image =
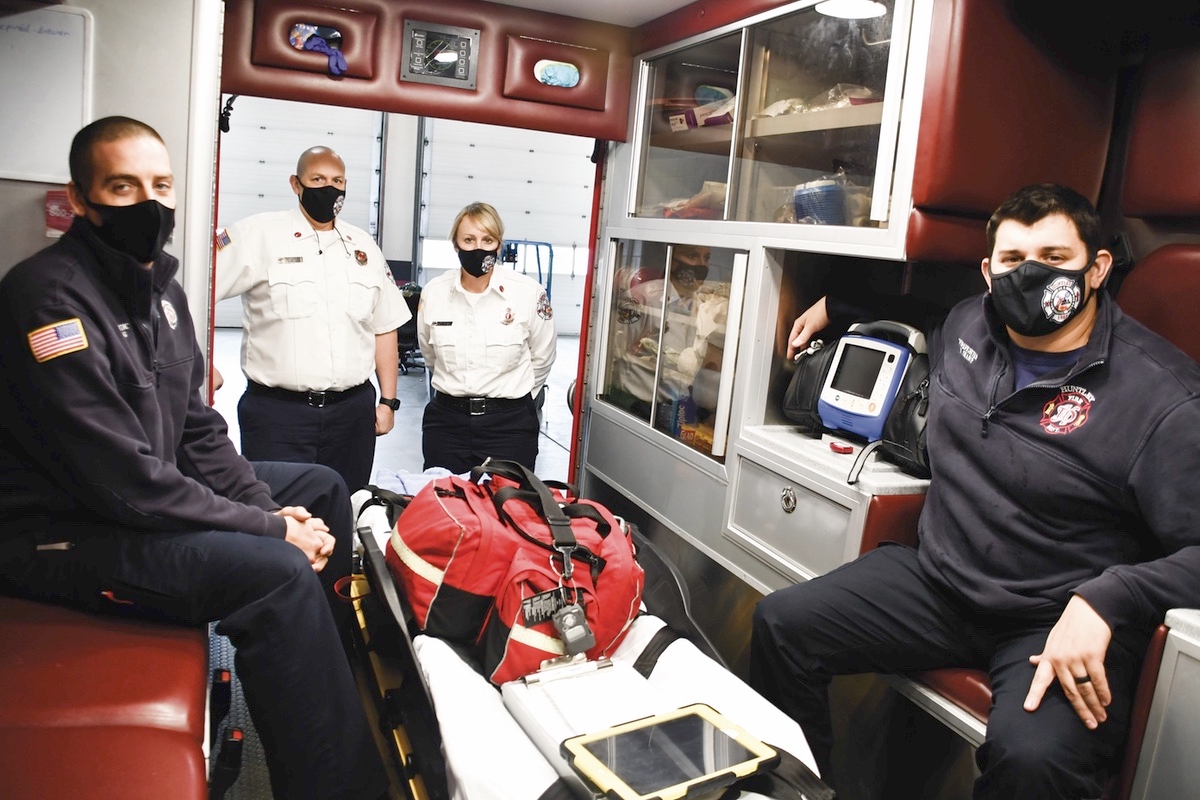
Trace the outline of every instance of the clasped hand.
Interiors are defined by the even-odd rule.
[[[1049,634],[1042,652],[1029,658],[1037,668],[1024,704],[1025,710],[1031,712],[1037,709],[1048,687],[1057,679],[1070,703],[1086,726],[1093,731],[1107,718],[1106,708],[1112,699],[1104,667],[1104,658],[1111,640],[1111,630],[1106,622],[1082,597],[1074,595]]]
[[[315,517],[306,509],[300,506],[283,507],[275,513],[285,518],[287,525],[286,540],[299,548],[304,552],[315,572],[320,572],[326,565],[335,545],[335,538],[329,533],[329,529],[322,519]]]

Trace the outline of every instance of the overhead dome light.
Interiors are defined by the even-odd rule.
[[[824,15],[846,19],[866,19],[879,17],[887,14],[887,9],[884,4],[875,0],[824,0],[815,6],[816,11]]]

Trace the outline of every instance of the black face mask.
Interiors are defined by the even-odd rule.
[[[466,272],[475,277],[481,277],[491,272],[497,262],[498,249],[489,250],[479,249],[472,250],[458,250],[458,256],[461,266]]]
[[[88,206],[97,212],[101,219],[101,225],[92,227],[100,239],[115,250],[131,255],[141,263],[152,263],[162,251],[174,228],[174,209],[165,206],[154,198],[136,204],[125,206],[100,205],[87,201]]]
[[[671,275],[672,281],[680,290],[691,291],[704,282],[708,273],[708,267],[685,264],[677,264],[672,269]]]
[[[300,197],[300,204],[307,213],[316,223],[329,223],[340,213],[346,192],[334,186],[310,187],[301,184],[302,190]]]
[[[1028,259],[1010,271],[1000,274],[991,269],[991,296],[996,313],[1007,327],[1020,334],[1028,336],[1043,336],[1057,331],[1080,311],[1087,301],[1085,277],[1091,266],[1081,271],[1060,269]]]

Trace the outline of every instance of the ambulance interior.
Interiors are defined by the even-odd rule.
[[[158,97],[173,113],[159,128],[181,161],[180,224],[172,247],[188,265],[182,278],[197,319],[212,319],[211,242],[221,103],[234,95],[274,98],[568,134],[595,139],[595,183],[581,329],[569,397],[549,396],[546,402],[571,408],[566,478],[640,527],[659,587],[654,595],[662,616],[740,677],[746,672],[750,614],[764,592],[810,569],[770,565],[789,533],[749,551],[729,530],[752,527],[736,510],[755,468],[770,478],[770,448],[754,438],[779,424],[787,330],[822,285],[865,286],[948,304],[984,288],[978,271],[987,216],[1018,185],[1050,181],[1070,184],[1097,204],[1120,259],[1109,288],[1124,310],[1200,361],[1200,335],[1194,322],[1200,276],[1200,17],[1189,3],[1146,4],[1099,13],[1088,3],[1071,3],[1059,14],[1027,0],[895,0],[891,9],[908,15],[905,108],[895,101],[894,175],[869,213],[886,221],[839,242],[848,227],[796,233],[803,225],[769,219],[778,205],[744,178],[738,204],[727,164],[689,175],[704,186],[681,217],[658,213],[681,193],[646,179],[644,109],[653,101],[649,63],[686,46],[739,62],[741,31],[814,6],[809,0],[586,2],[450,0],[195,0],[165,9],[155,2],[0,0],[0,17],[62,4],[94,16],[96,81],[91,117],[117,112],[153,120]],[[0,597],[0,796],[250,798],[255,756],[222,722],[237,698],[230,669],[216,669],[209,631],[96,617],[21,600]],[[968,798],[991,701],[986,675],[972,670],[939,670],[918,675],[860,676],[834,681],[837,782],[844,798]],[[375,717],[397,799],[450,798],[437,721],[395,608],[402,606],[368,545],[359,599],[362,659],[356,667],[364,704]],[[1142,669],[1133,728],[1106,799],[1185,797],[1200,794],[1200,775],[1189,755],[1200,741],[1200,683],[1192,676],[1200,651],[1192,612],[1177,609],[1160,626]],[[855,534],[820,557],[845,561],[890,539],[915,543],[922,489],[856,497],[850,519]],[[617,325],[656,307],[670,321],[676,253],[703,247],[709,284],[694,305],[708,308],[676,344]],[[466,76],[425,81],[405,60],[413,19],[474,32],[480,45]],[[12,248],[0,271],[45,246],[43,215],[48,182],[0,175],[0,211],[13,221]],[[333,76],[327,56],[290,46],[286,32],[309,21],[339,30],[346,69]],[[113,43],[132,30],[182,54],[148,71]],[[580,79],[568,92],[539,80],[537,63],[574,64]],[[687,431],[659,412],[701,394]],[[700,165],[737,140],[703,145],[685,156]],[[410,348],[401,356],[422,390],[426,379]],[[779,485],[767,481],[756,492],[778,506]],[[761,157],[784,170],[787,154]]]

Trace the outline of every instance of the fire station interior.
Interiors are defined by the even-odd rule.
[[[867,259],[841,259],[837,266],[847,284],[863,279],[946,304],[983,289],[979,268],[985,221],[998,201],[1016,186],[1045,181],[1068,183],[1097,202],[1119,262],[1108,287],[1124,310],[1200,361],[1200,329],[1194,324],[1200,286],[1200,15],[1190,3],[1143,3],[1102,11],[1078,1],[1054,12],[1031,0],[935,0],[904,263],[882,266]],[[508,125],[594,137],[600,153],[628,139],[639,54],[785,4],[771,0],[691,4],[635,29],[476,0],[342,0],[225,0],[221,91]],[[11,598],[0,600],[0,795],[18,797],[259,798],[266,780],[249,778],[251,753],[225,722],[236,697],[233,674],[210,649],[209,631],[106,618]],[[969,797],[976,771],[971,757],[986,723],[991,694],[985,674],[969,670],[940,670],[920,675],[837,679],[834,684],[836,781],[842,798],[912,797],[945,800]],[[394,798],[448,797],[427,732],[434,729],[407,649],[378,587],[357,581],[362,629],[359,675],[363,701],[379,724],[379,745],[394,776]],[[476,92],[399,82],[400,52],[393,41],[377,34],[411,13],[477,29],[508,44],[481,58]],[[1151,645],[1137,690],[1135,719],[1122,761],[1104,796],[1109,800],[1144,797],[1150,758],[1142,746],[1157,734],[1156,687],[1168,630],[1163,626]],[[701,629],[735,671],[743,670],[755,594],[707,598],[690,587]],[[304,17],[340,27],[353,70],[332,81],[325,67],[275,34]],[[589,80],[568,106],[547,99],[546,87],[526,79],[523,64],[581,50],[591,53]],[[914,542],[918,506],[892,507],[864,533],[864,551],[887,539]],[[644,534],[680,565],[704,557],[679,551],[644,513]],[[776,349],[808,297],[801,282],[781,311]],[[1200,742],[1200,706],[1191,700],[1191,727],[1177,730],[1178,754]],[[968,722],[951,726],[914,700],[918,695]],[[1194,764],[1177,763],[1180,780],[1200,787]],[[587,333],[579,342],[577,376],[587,375]],[[592,225],[600,227],[604,211],[597,202]]]

